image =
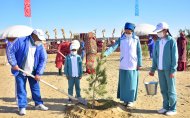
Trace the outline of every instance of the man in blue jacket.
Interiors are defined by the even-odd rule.
[[[8,61],[12,68],[11,70],[16,79],[17,101],[18,106],[20,115],[26,115],[27,99],[26,84],[27,78],[29,82],[32,95],[32,99],[34,100],[36,109],[44,110],[48,110],[49,109],[45,106],[43,104],[40,93],[40,88],[39,83],[40,77],[43,73],[46,64],[47,58],[47,54],[41,42],[46,40],[44,37],[44,33],[41,29],[37,29],[33,31],[31,35],[25,37],[21,37],[16,39],[15,40],[10,48],[8,48],[7,55]],[[34,75],[35,79],[19,71],[19,69],[23,69],[25,71]]]

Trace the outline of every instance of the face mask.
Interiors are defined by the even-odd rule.
[[[149,39],[152,39],[152,36],[150,36]]]
[[[132,36],[132,34],[126,34],[124,35],[128,38],[131,38]]]
[[[164,36],[163,32],[158,32],[157,35],[159,38],[163,38]]]
[[[35,45],[38,46],[39,46],[43,43],[40,41],[35,41]]]
[[[60,44],[60,41],[58,41],[57,44]]]
[[[77,51],[71,51],[72,56],[73,55],[77,55]]]

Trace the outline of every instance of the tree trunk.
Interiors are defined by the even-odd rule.
[[[95,84],[94,82],[93,91],[93,99],[92,108],[94,108],[95,102]]]

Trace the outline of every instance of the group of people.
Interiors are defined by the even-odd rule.
[[[46,64],[47,58],[47,54],[42,44],[42,41],[45,40],[43,30],[35,29],[30,36],[18,38],[7,48],[7,57],[12,69],[11,69],[16,81],[16,89],[18,105],[20,115],[25,115],[26,113],[27,102],[26,87],[26,82],[28,78],[32,94],[32,99],[34,100],[36,109],[47,110],[49,108],[45,106],[41,98],[39,85],[40,77],[43,73]],[[177,68],[178,64],[180,65],[179,69],[183,68],[185,64],[185,60],[178,61],[178,54],[179,50],[178,45],[181,45],[182,48],[184,44],[184,34],[180,34],[182,38],[177,41],[182,40],[181,43],[177,43],[177,42],[171,35],[169,31],[169,27],[167,23],[162,22],[157,25],[155,30],[153,31],[157,33],[158,38],[155,42],[151,40],[148,44],[155,44],[152,47],[150,56],[152,59],[152,66],[149,75],[153,77],[155,72],[157,69],[158,73],[159,81],[161,92],[163,99],[163,104],[162,108],[157,112],[161,114],[171,115],[175,115],[177,112],[176,108],[177,102],[176,86],[175,82],[176,80],[175,75]],[[140,41],[138,36],[136,36],[134,32],[135,28],[135,24],[127,22],[124,27],[125,31],[117,41],[109,48],[103,54],[106,58],[120,46],[120,57],[119,76],[117,96],[122,102],[123,100],[125,106],[132,107],[137,99],[139,75],[139,71],[142,67],[142,53]],[[71,42],[64,42],[60,44],[58,49],[63,55],[57,53],[56,60],[56,66],[59,70],[59,74],[62,74],[62,67],[64,64],[64,73],[68,81],[68,94],[73,96],[73,88],[75,85],[76,91],[76,97],[79,98],[81,97],[80,90],[80,80],[83,74],[83,65],[82,61],[86,53],[86,73],[95,73],[94,66],[94,61],[96,56],[97,50],[97,45],[95,45],[96,39],[93,33],[86,34],[88,40],[85,40],[82,49],[83,52],[85,43],[85,52],[81,55],[76,52],[80,49],[81,42],[74,40]],[[36,77],[34,79],[26,74],[21,72],[20,69],[22,69],[34,75]],[[68,102],[73,102],[69,97]]]
[[[178,51],[177,44],[176,40],[172,37],[169,31],[169,27],[167,23],[163,22],[162,22],[157,25],[155,30],[153,31],[157,33],[158,38],[155,43],[154,46],[150,47],[151,49],[150,57],[152,57],[152,65],[151,69],[149,73],[150,76],[154,76],[155,71],[157,70],[158,72],[159,81],[161,92],[163,99],[163,104],[162,108],[158,110],[158,113],[162,114],[171,115],[175,115],[177,112],[176,108],[177,100],[176,87],[175,83],[176,79],[175,78],[175,74],[177,69],[178,61]],[[109,56],[112,52],[116,50],[119,45],[120,49],[120,57],[119,78],[117,95],[117,99],[118,98],[125,103],[125,105],[130,107],[134,105],[134,103],[137,99],[138,82],[139,76],[139,70],[141,69],[142,65],[142,52],[139,37],[136,36],[134,32],[135,26],[133,23],[126,23],[124,28],[125,30],[122,36],[116,41],[114,45],[109,48],[104,54],[105,57]],[[152,40],[148,43],[152,45]]]
[[[8,40],[7,41],[7,45],[6,52],[8,61],[11,66],[11,71],[15,78],[15,82],[16,98],[17,103],[20,116],[26,114],[27,100],[26,83],[28,79],[29,82],[33,100],[35,103],[35,109],[48,110],[48,108],[43,103],[40,92],[40,87],[39,82],[45,68],[47,60],[47,54],[42,42],[46,40],[43,31],[39,29],[36,29],[28,36],[16,38],[13,42]],[[59,74],[62,74],[62,66],[64,63],[64,73],[68,81],[68,94],[73,96],[73,88],[75,85],[76,91],[76,97],[79,98],[81,97],[80,92],[80,79],[82,78],[83,70],[83,65],[82,60],[84,57],[84,43],[82,47],[81,44],[83,42],[80,42],[78,40],[74,40],[71,42],[64,42],[59,46],[58,51],[63,55],[57,55],[56,60],[56,66],[59,70]],[[92,32],[87,35],[89,40],[85,44],[88,46],[86,52],[87,64],[86,68],[88,73],[93,73],[95,72],[93,67],[95,58],[97,52],[97,48],[92,48],[96,39]],[[82,55],[80,55],[76,52],[81,48]],[[29,73],[35,76],[34,78],[26,74]],[[71,99],[69,97],[68,102],[71,102]],[[22,73],[25,71],[26,73]]]

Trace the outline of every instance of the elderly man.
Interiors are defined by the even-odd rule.
[[[42,44],[42,41],[45,41],[43,30],[37,29],[33,31],[31,35],[25,37],[17,38],[7,52],[8,61],[9,63],[12,67],[12,72],[15,77],[16,81],[17,98],[18,102],[17,102],[19,110],[19,114],[21,115],[25,115],[26,114],[27,100],[26,84],[27,78],[29,82],[32,95],[32,99],[34,100],[36,109],[44,110],[48,110],[49,109],[45,106],[43,104],[40,93],[40,88],[39,83],[40,77],[43,73],[46,63],[47,58],[47,54]],[[36,77],[34,78],[26,75],[26,74],[19,71],[21,69],[22,69],[29,73],[33,74]]]

